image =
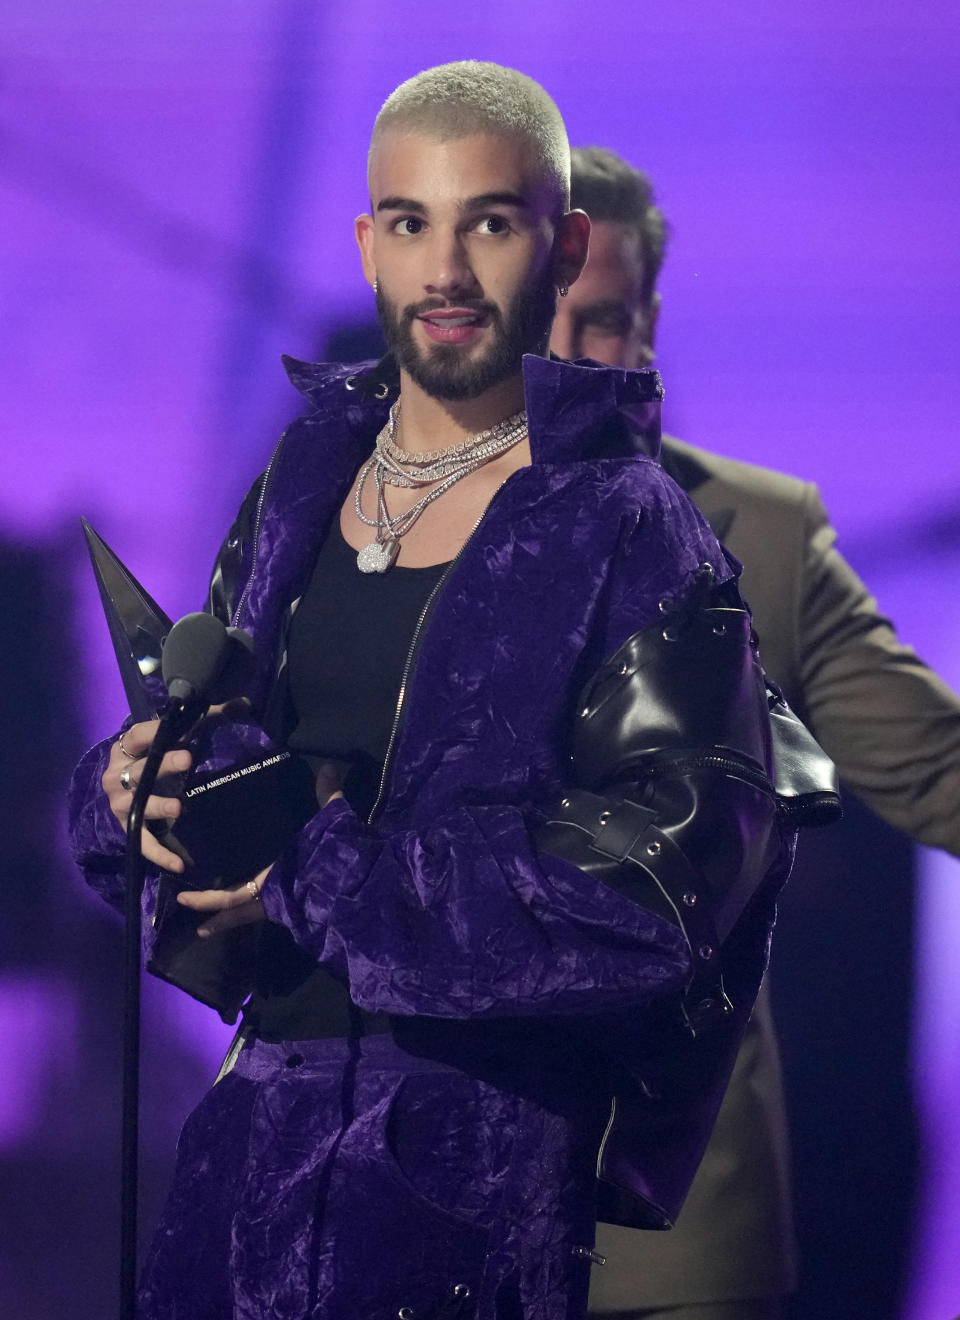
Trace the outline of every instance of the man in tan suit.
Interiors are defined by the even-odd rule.
[[[742,588],[752,607],[766,668],[836,762],[843,780],[883,819],[917,840],[960,856],[960,699],[896,635],[860,579],[835,549],[835,535],[814,485],[760,467],[726,459],[665,436],[661,456],[663,465],[696,502],[718,535],[744,565]],[[708,1152],[675,1229],[655,1234],[600,1224],[597,1245],[609,1263],[593,1272],[592,1315],[632,1320],[774,1320],[795,1278],[785,1122],[777,1050],[766,996],[761,996]],[[665,225],[646,178],[612,153],[594,147],[573,152],[573,205],[585,209],[593,221],[588,267],[559,307],[550,346],[559,355],[637,368],[651,362],[659,299],[655,286],[664,251]]]

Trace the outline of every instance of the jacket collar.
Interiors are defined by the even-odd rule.
[[[572,362],[526,354],[523,359],[523,381],[533,463],[569,462],[590,457],[635,455],[639,447],[627,432],[644,437],[642,451],[656,456],[659,445],[660,405],[664,393],[658,371],[606,367],[589,360]],[[382,415],[399,390],[399,371],[391,354],[378,361],[353,364],[311,364],[285,356],[284,365],[292,384],[322,413],[330,415],[340,412],[354,414],[359,423],[369,409],[369,424]]]

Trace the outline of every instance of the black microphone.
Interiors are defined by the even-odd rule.
[[[175,624],[164,641],[162,653],[162,675],[171,700],[179,702],[194,702],[208,693],[223,667],[228,644],[226,629],[223,623],[210,614],[200,612],[186,615]]]
[[[208,702],[228,701],[242,692],[251,672],[253,643],[249,635],[237,628],[226,628],[222,622],[210,614],[197,612],[185,616],[174,625],[164,642],[162,654],[162,675],[171,700],[179,706]]]

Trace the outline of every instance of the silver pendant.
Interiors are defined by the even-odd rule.
[[[389,538],[382,542],[376,540],[361,548],[357,555],[357,562],[359,570],[364,573],[385,573],[394,563],[399,552],[399,542],[393,538]]]

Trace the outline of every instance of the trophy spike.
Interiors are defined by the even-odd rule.
[[[153,719],[157,708],[147,681],[154,672],[159,675],[163,643],[172,626],[171,621],[85,518],[80,518],[131,714],[137,722]]]

